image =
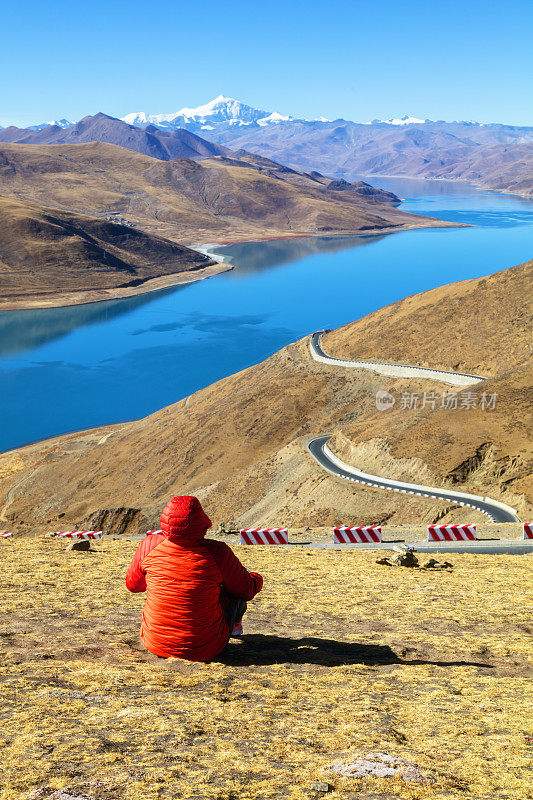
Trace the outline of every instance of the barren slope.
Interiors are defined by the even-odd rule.
[[[141,229],[186,243],[227,239],[240,239],[325,232],[385,231],[412,227],[445,226],[449,224],[399,211],[389,203],[396,200],[393,195],[358,184],[353,187],[315,175],[296,172],[272,163],[265,165],[243,155],[238,158],[217,157],[198,162],[185,159],[163,162],[108,143],[43,146],[19,144],[0,145],[0,182],[2,195],[34,201],[70,211],[92,215],[121,214]]]
[[[219,269],[211,259],[176,243],[127,226],[83,215],[53,210],[37,204],[17,201],[0,196],[0,310],[30,304],[54,305],[111,296],[121,296],[147,286],[149,281],[168,278],[180,273],[181,279],[189,280],[213,274]]]
[[[490,379],[472,388],[477,394],[477,408],[449,410],[438,408],[442,392],[450,393],[450,387],[433,382],[386,379],[371,373],[318,364],[310,359],[307,339],[285,348],[263,363],[223,380],[140,421],[69,435],[0,456],[1,523],[4,528],[19,524],[21,530],[82,524],[97,525],[109,522],[106,509],[121,509],[112,519],[133,530],[156,526],[160,509],[170,494],[197,493],[205,502],[214,521],[235,521],[250,525],[283,523],[302,526],[347,522],[430,522],[438,518],[459,520],[465,512],[446,509],[443,503],[412,497],[403,498],[329,477],[304,450],[306,436],[334,432],[333,447],[360,468],[377,474],[429,484],[445,484],[502,499],[523,513],[531,513],[530,446],[528,442],[527,345],[530,327],[523,310],[531,263],[484,278],[455,284],[409,298],[416,326],[403,337],[404,348],[393,352],[405,361],[416,363],[420,343],[433,341],[437,363],[460,363],[468,370],[483,364]],[[375,319],[376,355],[402,315],[402,304],[396,304],[342,329],[342,339],[353,340]],[[456,337],[456,314],[434,321],[432,301],[454,304],[456,296],[463,297],[463,313],[475,317],[479,336],[487,341],[487,357],[481,362],[478,345],[467,328]],[[437,392],[436,408],[401,410],[401,391]],[[377,389],[388,389],[399,399],[394,411],[377,412],[375,397]],[[510,327],[498,304],[503,293],[516,309],[516,323]],[[482,392],[497,394],[496,408],[483,410],[479,403]],[[491,309],[486,306],[488,294],[494,299]],[[441,341],[445,349],[442,358],[437,350]],[[475,522],[477,511],[468,515]]]
[[[506,369],[515,368],[531,357],[532,341],[524,335],[530,322],[532,307],[528,299],[531,289],[532,261],[487,277],[458,282],[405,298],[323,336],[322,343],[327,353],[343,359],[369,359],[427,366],[484,375],[494,375]]]

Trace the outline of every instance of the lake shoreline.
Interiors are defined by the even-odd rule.
[[[224,261],[223,256],[216,256],[215,263],[203,268],[187,272],[181,272],[147,279],[135,287],[119,287],[94,289],[77,292],[41,294],[12,301],[0,299],[0,312],[59,308],[122,299],[160,290],[166,288],[194,283],[234,269],[233,265]],[[358,231],[306,232],[228,239],[206,243],[186,243],[188,247],[213,259],[214,248],[228,245],[325,236],[337,237],[350,236],[370,237],[378,235],[385,235],[411,230],[469,227],[468,225],[431,219],[431,224],[423,224],[429,218],[421,216],[422,225],[417,223]]]
[[[299,233],[293,233],[248,237],[241,237],[229,239],[223,239],[207,243],[199,243],[187,242],[187,246],[205,255],[213,258],[213,248],[238,244],[245,244],[284,240],[290,240],[320,237],[372,237],[414,230],[445,228],[462,228],[475,226],[464,223],[448,222],[419,215],[424,220],[431,219],[431,224],[405,224],[401,226],[391,226],[380,228],[374,228],[366,230],[318,231]],[[220,260],[223,256],[217,256]]]
[[[68,433],[141,419],[267,357],[281,348],[314,330],[343,326],[397,300],[450,282],[479,277],[530,258],[533,229],[533,203],[494,192],[463,191],[450,182],[392,181],[384,186],[403,198],[406,211],[430,217],[471,223],[455,234],[443,227],[428,228],[424,235],[386,236],[298,235],[250,244],[222,246],[215,240],[238,239],[236,232],[198,232],[195,248],[215,250],[214,261],[232,264],[236,269],[221,273],[217,281],[204,281],[168,289],[112,301],[73,306],[8,312],[0,315],[3,350],[0,365],[5,390],[2,400],[3,430],[0,451],[8,451]]]
[[[482,192],[490,192],[532,201],[533,199],[533,191],[525,192],[512,191],[508,189],[498,189],[487,184],[477,183],[452,177],[431,177],[411,175],[375,173],[375,174],[364,175],[364,179],[389,178],[409,181],[440,182],[456,184],[463,186],[467,189],[472,189]]]
[[[193,271],[176,273],[147,279],[135,287],[122,287],[95,289],[82,292],[72,292],[48,296],[38,295],[32,299],[22,299],[18,301],[0,301],[0,311],[13,311],[55,308],[75,306],[107,301],[124,299],[138,295],[153,292],[174,286],[185,285],[198,282],[233,269],[232,265],[220,261],[206,267]]]

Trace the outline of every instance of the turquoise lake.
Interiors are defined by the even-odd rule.
[[[444,182],[373,178],[372,183],[391,190],[404,199],[402,209],[475,226],[470,228],[417,230],[381,236],[316,237],[220,247],[217,251],[237,267],[231,272],[200,282],[127,299],[67,308],[0,313],[0,373],[2,382],[0,452],[61,433],[142,417],[232,373],[264,359],[283,346],[315,330],[339,326],[405,296],[453,281],[480,276],[523,262],[533,255],[533,202]]]

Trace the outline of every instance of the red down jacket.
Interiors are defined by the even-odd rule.
[[[216,656],[226,645],[230,632],[224,616],[221,601],[221,586],[228,594],[250,601],[262,588],[263,580],[260,575],[248,572],[226,543],[203,538],[211,523],[197,498],[188,496],[173,497],[163,512],[160,525],[163,533],[146,537],[139,545],[127,573],[126,586],[130,592],[147,592],[141,625],[141,641],[150,652],[163,657],[173,656],[193,661],[207,661]]]

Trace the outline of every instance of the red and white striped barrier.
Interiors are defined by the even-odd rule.
[[[241,544],[250,545],[288,545],[288,529],[284,528],[260,528],[258,529],[242,529],[240,539]]]
[[[13,537],[13,533],[9,532],[0,532],[0,537],[6,538],[9,537]]]
[[[156,530],[150,530],[146,531],[146,536],[159,534],[164,532],[160,529]]]
[[[533,523],[523,523],[523,538],[526,539],[533,539]]]
[[[103,531],[64,531],[62,532],[58,532],[54,535],[58,537],[63,537],[75,539],[89,539],[93,540],[97,539],[101,539],[103,535]]]
[[[453,541],[476,540],[476,524],[461,524],[459,525],[432,525],[428,526],[428,541]]]
[[[335,543],[381,543],[381,535],[382,531],[381,526],[344,526],[340,527],[334,527],[333,531]]]

